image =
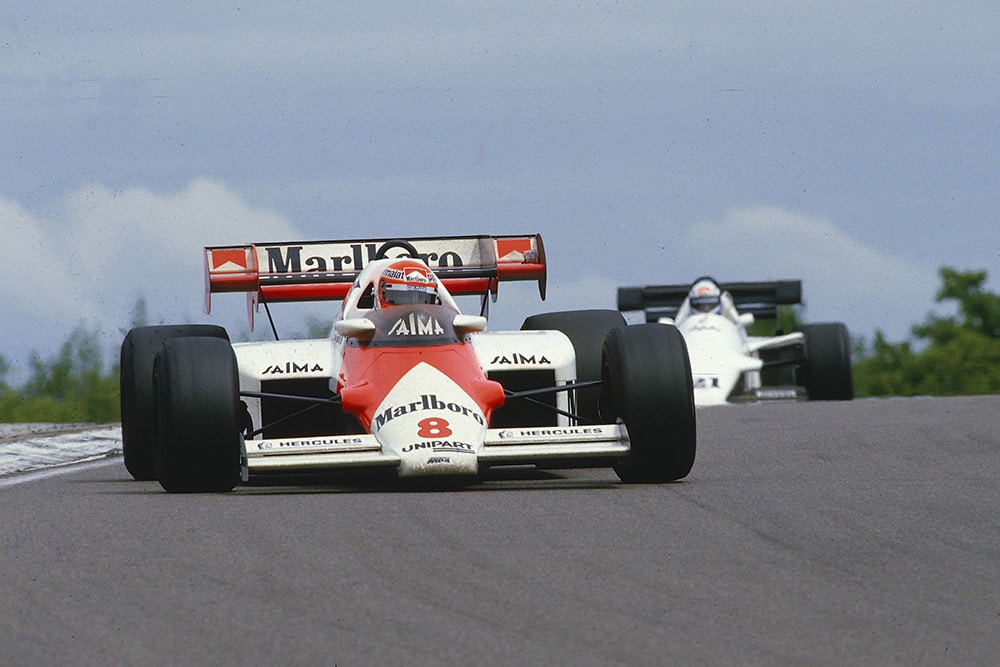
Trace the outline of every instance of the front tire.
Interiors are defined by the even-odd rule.
[[[211,337],[187,337],[166,340],[156,359],[155,371],[159,414],[158,426],[157,471],[160,484],[167,492],[223,492],[232,490],[240,480],[241,430],[242,425],[237,362],[229,341]]]
[[[213,325],[173,325],[169,326],[152,326],[133,328],[124,338],[120,351],[120,397],[123,455],[126,468],[134,479],[140,481],[156,481],[156,403],[153,370],[155,357],[165,340],[189,336],[209,336],[229,340],[225,328]]]
[[[849,336],[846,326],[841,323],[822,323],[802,326],[805,337],[805,352],[806,360],[800,369],[800,379],[805,389],[809,400],[852,400],[854,396]]]
[[[605,421],[623,420],[632,447],[629,458],[615,466],[615,470],[622,481],[629,483],[659,483],[677,480],[686,476],[693,466],[696,450],[696,417],[690,361],[684,339],[677,327],[661,324],[641,324],[613,329],[608,333],[603,346],[602,375],[604,380],[601,407]]]

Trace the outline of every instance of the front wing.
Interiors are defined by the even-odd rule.
[[[555,426],[489,429],[478,457],[481,466],[525,464],[559,461],[563,463],[605,461],[610,464],[628,457],[630,450],[629,442],[624,426],[620,424],[578,426]],[[372,434],[309,437],[245,441],[246,465],[248,474],[317,470],[392,467],[400,465],[399,456],[385,454]]]

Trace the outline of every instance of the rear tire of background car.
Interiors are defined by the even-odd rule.
[[[238,371],[235,355],[229,341],[213,337],[186,337],[166,340],[156,358],[155,369],[159,415],[158,426],[157,473],[160,484],[166,491],[186,493],[231,491],[240,479],[242,409],[240,404]]]
[[[136,481],[156,481],[156,408],[153,369],[155,356],[165,340],[184,336],[208,336],[229,339],[224,328],[213,325],[175,325],[171,326],[152,326],[133,328],[124,338],[120,352],[120,403],[124,462],[127,470]]]
[[[601,381],[602,347],[606,336],[611,329],[626,326],[626,321],[618,310],[582,310],[538,314],[525,318],[521,330],[558,330],[565,334],[573,344],[576,354],[577,382]],[[600,395],[600,387],[579,389],[576,393],[576,414],[584,419],[597,424],[600,420],[598,404]]]
[[[602,374],[604,381],[601,405],[604,421],[622,420],[627,430],[631,449],[629,459],[615,466],[615,470],[622,481],[629,483],[661,483],[684,478],[693,466],[696,450],[696,417],[690,361],[683,336],[674,325],[641,324],[613,329],[607,335],[603,348]]]
[[[850,352],[850,340],[846,326],[841,323],[822,323],[805,325],[801,328],[805,335],[805,354],[806,360],[800,368],[799,380],[805,388],[809,400],[852,400],[854,395]]]

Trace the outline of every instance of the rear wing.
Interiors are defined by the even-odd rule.
[[[246,292],[250,309],[257,301],[266,303],[341,299],[345,297],[362,269],[373,260],[385,257],[406,257],[413,251],[426,262],[453,295],[488,294],[496,295],[499,281],[534,280],[538,282],[540,296],[544,301],[546,288],[546,261],[541,235],[521,236],[426,237],[420,238],[274,243],[205,247],[205,263],[206,313],[211,311],[211,294],[222,292]]]
[[[782,280],[775,281],[718,283],[721,290],[729,292],[738,311],[742,313],[751,313],[758,319],[776,319],[778,305],[801,304],[801,280]],[[662,317],[674,317],[691,289],[691,284],[636,287],[620,287],[617,293],[618,311],[645,311],[646,322],[655,322]]]

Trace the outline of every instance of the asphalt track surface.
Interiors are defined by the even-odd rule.
[[[155,483],[131,482],[119,460],[0,485],[0,663],[7,665],[471,665],[987,665],[1000,660],[1000,396],[731,406],[699,411],[699,455],[691,475],[680,484],[625,486],[607,469],[546,472],[523,468],[464,489],[398,488],[323,478],[273,480],[221,495],[167,495]]]

